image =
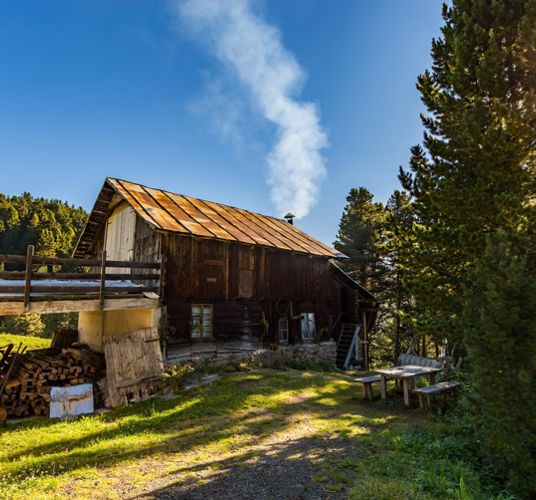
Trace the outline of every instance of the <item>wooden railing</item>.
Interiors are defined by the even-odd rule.
[[[8,270],[0,271],[0,280],[13,280],[13,284],[0,283],[0,300],[22,300],[24,304],[24,309],[28,311],[30,300],[37,298],[31,294],[39,294],[39,300],[54,298],[79,296],[86,299],[99,299],[102,304],[109,295],[114,297],[151,292],[159,292],[159,287],[146,285],[136,286],[133,282],[148,281],[159,282],[161,274],[161,264],[156,262],[114,261],[106,259],[106,251],[102,252],[100,259],[84,259],[45,257],[34,255],[34,248],[31,244],[27,249],[27,256],[15,255],[0,255],[0,263],[23,266],[24,270]],[[62,267],[61,271],[44,271],[34,270],[34,267],[45,267]],[[132,271],[128,273],[107,272],[107,268],[127,268]],[[54,280],[52,284],[40,285],[34,283],[41,280]],[[111,286],[110,281],[124,281],[131,282],[126,284],[116,283]],[[75,272],[65,272],[65,268],[75,269]],[[91,268],[90,272],[85,272],[80,268]],[[88,282],[80,286],[77,282]]]

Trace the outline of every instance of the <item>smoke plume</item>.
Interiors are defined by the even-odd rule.
[[[268,155],[268,177],[272,200],[280,214],[291,211],[298,217],[306,216],[316,201],[320,183],[325,174],[324,160],[320,152],[327,144],[326,136],[321,128],[318,110],[314,103],[297,101],[304,79],[304,72],[293,55],[282,45],[280,32],[252,11],[250,0],[182,0],[175,4],[182,24],[195,38],[207,45],[214,56],[229,69],[249,92],[255,105],[265,118],[277,126],[277,142]]]

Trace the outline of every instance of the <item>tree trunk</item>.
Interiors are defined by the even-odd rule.
[[[400,313],[401,303],[402,299],[400,285],[400,272],[397,272],[396,277],[396,305],[395,328],[395,350],[394,357],[395,363],[398,358],[400,354],[400,332],[401,328]]]

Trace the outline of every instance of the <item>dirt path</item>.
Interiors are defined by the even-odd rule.
[[[329,491],[331,486],[328,478],[323,479],[322,470],[318,465],[327,457],[332,461],[342,461],[359,453],[358,447],[351,440],[339,438],[299,438],[282,441],[276,439],[272,442],[253,448],[238,458],[231,457],[218,462],[218,468],[214,470],[205,464],[193,465],[157,481],[153,481],[144,487],[147,492],[133,498],[140,499],[234,499],[333,499],[346,498],[345,486],[337,485],[338,491]]]

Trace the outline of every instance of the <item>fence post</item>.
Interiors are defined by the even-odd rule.
[[[100,308],[102,309],[104,305],[105,290],[105,286],[106,264],[106,250],[103,250],[102,253],[101,269],[100,290],[100,296],[99,294],[100,302]]]
[[[27,248],[26,263],[25,275],[24,296],[24,311],[28,313],[30,306],[30,298],[31,286],[32,270],[34,250],[34,246],[30,244]]]

